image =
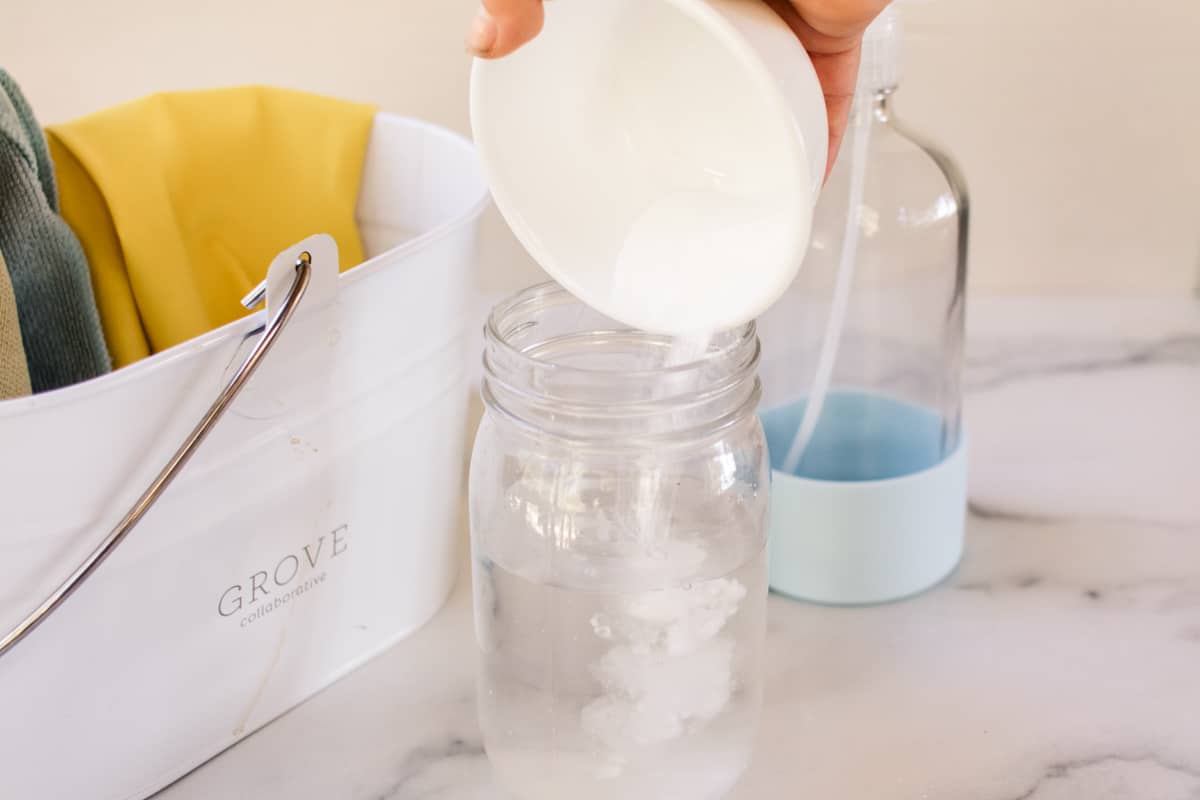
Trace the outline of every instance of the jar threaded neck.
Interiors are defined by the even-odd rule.
[[[761,391],[756,374],[760,353],[754,324],[713,334],[701,351],[675,364],[672,359],[679,354],[675,338],[624,327],[587,307],[555,283],[546,283],[524,291],[493,309],[485,331],[483,397],[489,408],[526,427],[567,439],[609,441],[652,438],[685,441],[719,431],[754,411]]]

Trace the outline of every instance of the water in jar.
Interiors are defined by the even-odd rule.
[[[736,473],[724,476],[725,491],[716,491],[708,478],[665,477],[644,465],[640,475],[625,481],[601,471],[590,486],[587,473],[543,482],[540,470],[527,470],[510,485],[503,510],[490,522],[492,547],[474,563],[477,631],[481,650],[480,715],[490,758],[502,782],[524,800],[638,798],[665,800],[716,800],[727,793],[746,767],[758,720],[766,594],[765,549],[755,531],[763,523],[752,481],[738,486]],[[723,451],[719,447],[700,471],[721,472]]]

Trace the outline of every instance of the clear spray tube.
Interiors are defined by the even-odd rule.
[[[783,462],[783,471],[790,475],[796,472],[816,430],[831,383],[844,330],[854,276],[861,227],[862,209],[872,121],[872,107],[870,102],[860,102],[855,104],[852,116],[851,162],[848,207],[836,279],[830,308],[812,387],[803,417]]]

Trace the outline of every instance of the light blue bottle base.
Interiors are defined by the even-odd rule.
[[[805,401],[762,413],[762,419],[771,453],[773,470],[770,542],[770,582],[773,590],[795,598],[827,604],[856,605],[883,603],[918,594],[940,582],[955,569],[962,556],[967,500],[967,448],[964,436],[955,450],[942,459],[942,419],[930,410],[882,395],[854,392],[832,392],[826,399],[820,422],[796,475],[778,470],[803,416]]]

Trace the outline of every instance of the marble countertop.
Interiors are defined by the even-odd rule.
[[[967,412],[972,438],[971,505],[965,562],[945,584],[907,603],[864,609],[822,608],[771,598],[766,709],[755,763],[730,800],[784,797],[830,800],[1189,800],[1200,798],[1200,301],[1184,298],[1105,299],[991,298],[971,304]],[[462,581],[449,604],[425,629],[162,792],[158,800],[384,798],[404,800],[498,800],[475,721],[471,611],[468,581]]]

